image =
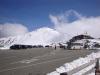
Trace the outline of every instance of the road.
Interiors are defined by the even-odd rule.
[[[55,50],[52,48],[39,48],[35,49],[34,47],[34,49],[18,50],[0,50],[0,75],[45,75],[50,72],[55,71],[57,67],[59,67],[65,63],[68,62],[70,62],[80,57],[83,57],[91,53],[92,52],[94,52],[94,50],[67,50],[59,49],[59,48],[56,50]]]

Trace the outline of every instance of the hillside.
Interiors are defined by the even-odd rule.
[[[41,32],[41,29],[36,32],[37,31],[30,32],[26,34],[19,36],[9,37],[5,38],[1,38],[0,41],[0,48],[3,49],[9,49],[10,46],[14,44],[18,44],[27,45],[47,45],[53,43],[53,40],[57,38],[55,37],[59,37],[59,33],[49,28],[44,28],[44,31]]]

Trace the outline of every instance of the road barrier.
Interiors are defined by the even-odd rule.
[[[61,73],[59,74],[62,75],[72,75],[82,70],[87,67],[92,65],[92,64],[95,64],[96,60],[91,60],[90,62],[82,65],[78,67],[73,69],[73,70],[67,72]],[[84,75],[87,73],[85,72],[84,72]],[[92,67],[94,68],[95,66],[95,65]],[[91,67],[91,69],[92,69],[92,68]],[[88,72],[88,71],[87,70],[87,72]]]
[[[99,58],[97,58],[95,66],[95,75],[100,75],[100,67],[99,62]]]
[[[95,69],[95,75],[100,75],[100,69],[99,60],[100,58],[95,59],[97,60],[92,60],[88,63],[84,64],[83,65],[76,68],[68,72],[60,73],[60,75],[72,75],[82,70],[83,69],[92,65],[94,64],[96,65],[92,66],[93,67],[89,70],[94,69]],[[87,70],[85,73],[84,71],[84,74],[81,75],[87,75],[85,74],[89,72]]]

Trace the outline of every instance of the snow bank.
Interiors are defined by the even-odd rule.
[[[95,64],[95,63],[83,69],[78,72],[73,74],[74,75],[81,75],[85,73],[93,68],[94,68]]]
[[[93,72],[91,73],[87,75],[95,75],[95,73]]]
[[[3,50],[9,50],[9,47],[5,46],[7,47],[1,47],[0,49]]]
[[[73,61],[69,63],[66,63],[62,66],[56,69],[56,71],[46,74],[49,75],[60,75],[60,73],[67,72],[71,71],[72,70],[85,64],[91,62],[91,61],[97,59],[95,58],[100,58],[100,51],[96,53],[94,53],[94,52],[89,55],[88,55],[85,57],[84,58],[80,57],[80,58]],[[85,68],[74,74],[72,75],[81,75],[93,68],[95,66],[94,62],[93,64]],[[92,75],[91,73],[90,75]]]

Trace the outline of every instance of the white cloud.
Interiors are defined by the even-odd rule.
[[[65,40],[67,40],[72,37],[78,34],[82,34],[86,32],[90,35],[96,38],[100,38],[100,16],[96,17],[88,17],[80,15],[80,14],[73,10],[69,11],[65,12],[67,13],[61,14],[56,16],[50,15],[50,18],[54,25],[54,28],[60,33],[62,34],[60,35],[66,35],[64,36],[63,37],[63,41],[65,37]],[[71,22],[70,21],[70,17],[76,17],[76,19]],[[66,19],[66,23],[65,21]],[[65,16],[66,15],[68,16]]]
[[[34,31],[30,32],[30,33],[23,36],[22,35],[22,40],[20,42],[23,44],[33,44],[31,45],[38,44],[45,44],[43,45],[47,44],[50,44],[55,42],[54,38],[55,40],[58,36],[59,37],[60,34],[58,34],[60,33],[55,30],[50,28],[44,27],[42,28],[40,28]]]
[[[94,37],[99,38],[100,38],[100,16],[96,17],[89,17],[83,16],[77,12],[73,10],[70,10],[68,11],[63,14],[58,15],[54,16],[50,14],[49,16],[51,20],[54,25],[54,28],[50,29],[52,28],[48,28],[46,27],[40,28],[30,33],[26,34],[25,33],[29,32],[28,31],[26,27],[25,27],[21,24],[11,24],[7,23],[0,25],[0,37],[14,36],[19,35],[25,34],[26,35],[23,35],[21,39],[20,38],[19,43],[26,44],[49,44],[47,43],[51,44],[50,43],[60,42],[64,41],[64,42],[70,39],[72,38],[70,37],[76,36],[78,34],[82,34],[86,32],[88,32],[88,34]],[[71,20],[73,21],[70,21]]]
[[[71,22],[71,19],[73,21],[78,19],[82,19],[86,17],[84,15],[84,17],[80,14],[77,12],[73,10],[68,10],[70,11],[66,11],[65,13],[54,16],[50,14],[49,16],[51,20],[52,24],[53,22],[55,26],[57,26],[67,23]]]
[[[0,38],[4,37],[15,36],[24,34],[28,32],[28,30],[24,25],[20,24],[13,23],[15,24],[9,23],[3,23],[5,24],[0,24]]]

